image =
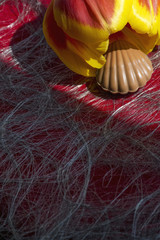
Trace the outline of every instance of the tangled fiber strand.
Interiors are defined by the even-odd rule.
[[[159,185],[160,173],[160,87],[159,67],[160,53],[158,49],[150,55],[155,71],[147,86],[135,93],[124,96],[112,95],[99,90],[92,79],[86,79],[73,73],[63,65],[46,43],[42,31],[42,22],[48,1],[28,0],[3,0],[0,4],[0,14],[2,21],[0,32],[1,43],[0,52],[0,138],[0,239],[7,240],[100,240],[113,239],[156,240],[160,239],[160,189]]]

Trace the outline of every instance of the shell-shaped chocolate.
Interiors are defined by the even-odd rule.
[[[153,72],[152,64],[150,60],[147,55],[126,41],[121,40],[111,43],[107,52],[105,55],[106,59],[106,63],[102,68],[97,71],[97,77],[96,75],[97,84],[102,87],[105,91],[109,91],[113,93],[118,93],[125,94],[129,92],[134,92],[145,85],[148,80],[150,79]]]

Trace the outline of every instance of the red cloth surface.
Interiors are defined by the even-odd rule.
[[[135,94],[128,94],[123,96],[119,95],[113,95],[102,91],[95,86],[94,79],[85,79],[77,75],[74,75],[71,80],[70,78],[64,80],[64,84],[52,85],[52,83],[48,83],[51,90],[59,96],[59,104],[63,104],[68,101],[70,102],[68,107],[77,107],[81,103],[81,111],[74,115],[74,121],[75,123],[83,120],[83,127],[85,126],[87,132],[93,125],[95,129],[106,120],[107,115],[130,102],[135,99]],[[153,192],[153,190],[159,189],[159,174],[152,170],[148,170],[148,165],[147,168],[139,166],[139,174],[143,171],[141,178],[134,182],[130,179],[130,175],[125,173],[123,166],[118,166],[112,170],[112,164],[108,165],[101,163],[99,166],[95,165],[92,169],[92,176],[87,193],[87,203],[94,202],[96,206],[101,206],[102,202],[105,204],[109,203],[114,206],[116,201],[120,201],[119,208],[127,209],[129,202],[129,196],[135,196],[136,199],[134,204],[140,200],[139,194],[140,196],[141,188],[138,193],[137,184],[143,185],[143,192],[144,196]],[[22,10],[20,1],[19,4],[19,11],[17,11],[17,7],[14,5],[14,1],[7,1],[6,4],[2,5],[0,11],[0,18],[4,21],[0,23],[1,31],[0,49],[9,48],[23,39],[19,39],[20,33],[23,29],[24,25],[35,25],[39,26],[42,22],[43,15],[40,18],[36,15],[36,11],[31,7],[31,11],[25,17],[23,21],[18,21],[16,25],[13,29],[11,25],[17,18]],[[154,115],[150,116],[151,120],[155,119],[158,122],[153,125],[147,126],[146,127],[144,115],[139,115],[132,124],[140,123],[144,124],[144,128],[141,128],[139,132],[139,139],[143,137],[145,134],[157,129],[155,137],[159,142],[159,128],[157,128],[160,118],[160,113],[155,113]],[[132,115],[136,111],[135,107],[126,111],[116,115],[112,122],[113,126],[117,120],[123,124],[123,119]],[[31,190],[29,198],[33,201],[42,196],[39,191],[43,191],[40,183],[34,187],[33,191]],[[152,78],[142,90],[145,91],[153,86],[155,79],[160,82],[159,73],[160,75],[160,69],[157,69],[153,74]],[[121,138],[119,145],[120,149],[117,149],[121,155],[121,148],[128,148],[128,153],[126,149],[126,156],[129,156],[131,149],[126,139]],[[11,104],[2,102],[0,106],[0,114],[2,118],[4,114],[8,112],[13,108]],[[51,134],[55,134],[61,141],[61,136],[65,135],[65,129],[52,129]],[[14,68],[11,63],[11,59],[15,57],[10,55],[1,59],[6,65]],[[19,206],[20,211],[27,210],[27,202],[25,198]],[[37,139],[45,139],[45,135],[39,135],[37,130],[37,134],[32,141],[36,143]],[[45,11],[50,1],[41,1],[45,13]],[[43,194],[44,204],[50,204],[50,199]],[[63,154],[65,154],[65,146],[64,150],[59,153],[59,160],[63,162]],[[40,146],[41,150],[47,153],[47,147],[48,143]],[[0,175],[3,176],[3,170],[10,167],[8,166],[3,166],[0,170]],[[111,143],[106,150],[109,154],[113,147]],[[29,28],[27,33],[23,34],[23,38],[27,37],[31,34]],[[74,196],[74,186],[72,192],[68,193],[76,200],[76,196]],[[83,176],[79,177],[79,184],[83,184]],[[37,155],[37,168],[38,170],[40,160]],[[72,166],[73,174],[78,165]],[[24,177],[28,176],[27,172],[22,170]],[[55,59],[55,64],[59,64],[61,60]],[[21,71],[20,67],[16,67],[15,71]],[[4,197],[4,202],[1,202],[1,205],[5,206],[5,195]],[[130,122],[128,127],[126,122],[126,128],[132,127]],[[89,90],[87,95],[85,95],[86,89]],[[108,170],[111,174],[105,175]],[[113,215],[113,211],[110,216],[112,219]],[[133,168],[133,175],[136,170]],[[153,182],[149,182],[151,178]],[[81,85],[78,85],[80,80]],[[75,94],[74,88],[76,91],[76,97]],[[45,171],[49,171],[53,170],[51,169]],[[92,222],[92,219],[88,220]],[[141,150],[139,152],[141,155]]]

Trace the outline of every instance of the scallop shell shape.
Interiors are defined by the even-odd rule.
[[[106,63],[101,69],[97,71],[97,77],[96,75],[97,84],[102,87],[105,91],[109,91],[113,93],[118,93],[125,94],[129,92],[134,92],[145,85],[148,80],[150,79],[153,72],[152,64],[150,60],[145,53],[135,47],[131,44],[125,41],[120,40],[115,42],[111,43],[107,52],[105,55],[106,59]]]

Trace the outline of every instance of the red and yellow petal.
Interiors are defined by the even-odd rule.
[[[83,43],[74,39],[73,39],[66,34],[62,29],[58,27],[53,15],[53,1],[52,1],[47,10],[44,18],[43,25],[43,31],[46,39],[51,48],[53,49],[58,56],[64,63],[67,67],[68,67],[73,71],[79,74],[86,76],[95,76],[97,68],[101,68],[104,64],[105,63],[105,59],[102,54],[102,52],[106,51],[108,46],[108,42],[97,43],[96,46],[92,46],[92,44],[88,47]]]
[[[132,29],[127,25],[122,31],[122,38],[131,43],[135,46],[142,51],[147,54],[151,52],[157,43],[157,35],[149,36],[149,35],[145,33],[146,34],[140,34],[135,31]]]
[[[53,10],[55,19],[59,27],[71,37],[75,39],[79,40],[87,44],[101,42],[106,41],[109,37],[109,35],[113,33],[121,30],[127,24],[133,0],[127,1],[129,0],[69,0],[54,0],[54,6]]]
[[[153,36],[160,32],[160,0],[133,0],[133,2],[131,14],[129,20],[129,22],[132,28],[133,29],[137,32],[141,34],[145,34],[146,32],[149,36]]]
[[[114,13],[111,19],[109,26],[110,33],[115,33],[122,30],[128,22],[130,14],[132,7],[133,0],[109,0],[111,1],[106,1],[106,9],[108,6],[108,4],[114,4]],[[107,19],[107,24],[108,22],[108,18],[104,18]]]
[[[103,44],[100,44],[100,48],[98,52],[97,50],[98,46],[94,46],[91,44],[88,46],[81,42],[77,40],[73,39],[68,36],[66,37],[67,43],[67,47],[70,51],[75,53],[78,56],[84,59],[84,61],[90,65],[91,66],[98,69],[102,68],[106,61],[105,58],[101,53],[102,48],[103,48]],[[106,52],[108,48],[109,42],[109,40],[108,40],[104,42],[104,46],[106,50],[106,51],[103,50],[103,53]]]

